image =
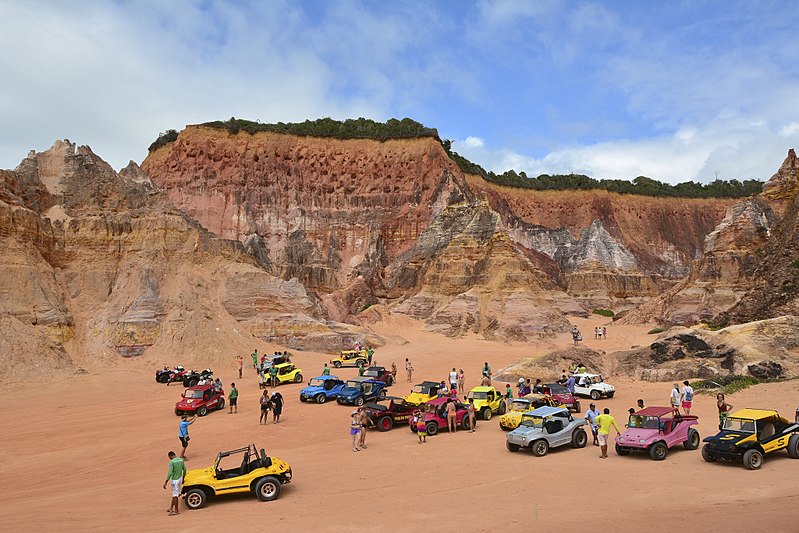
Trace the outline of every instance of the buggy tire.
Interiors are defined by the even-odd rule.
[[[587,435],[584,429],[580,428],[574,430],[572,434],[571,445],[574,448],[584,448],[587,443]]]
[[[507,407],[505,403],[506,402],[501,402],[498,411],[499,416],[500,415],[504,415],[507,411]]]
[[[543,439],[539,439],[532,444],[531,447],[533,455],[539,457],[543,457],[548,453],[549,449],[549,445],[547,441]]]
[[[653,444],[649,447],[649,454],[652,460],[661,461],[667,458],[668,452],[668,447],[664,442],[660,441]]]
[[[203,417],[207,415],[207,407],[205,406],[200,406],[196,411],[197,416],[202,417]]]
[[[755,449],[750,449],[745,452],[743,456],[743,462],[745,467],[750,470],[756,470],[761,468],[763,463],[763,454],[759,450]]]
[[[198,385],[199,379],[195,378],[188,381],[188,387],[190,388]]]
[[[255,485],[254,491],[259,500],[264,502],[268,501],[272,501],[278,498],[281,490],[281,483],[279,479],[273,476],[267,476],[258,480]]]
[[[707,444],[706,444],[702,447],[701,452],[701,454],[704,461],[709,462],[716,462],[717,459],[710,452]]]
[[[428,436],[435,436],[438,432],[438,425],[434,422],[428,422],[426,425],[426,429]]]
[[[356,359],[356,367],[361,366],[363,366],[365,369],[367,365],[367,361],[364,359]]]
[[[624,450],[617,442],[615,445],[615,451],[617,455],[621,456],[625,456],[630,454],[630,450]]]
[[[684,448],[688,450],[696,450],[699,446],[701,439],[699,434],[697,430],[693,428],[688,430],[687,440],[683,444]]]
[[[224,409],[225,405],[225,398],[220,398],[218,401],[216,408],[217,410],[221,410]]]
[[[389,387],[393,385],[394,383],[394,377],[391,375],[390,374],[387,378],[386,382]]]
[[[385,400],[386,396],[386,391],[387,390],[383,389],[378,393],[378,400]]]
[[[481,417],[485,420],[490,420],[492,416],[492,412],[490,408],[491,407],[484,407],[480,412]]]
[[[300,402],[305,402],[308,400],[301,394],[300,393],[299,398]]]
[[[164,384],[164,383],[168,383],[170,381],[170,377],[168,374],[164,373],[164,374],[159,375],[156,380],[158,382]]]
[[[515,452],[519,451],[520,447],[520,445],[514,444],[511,443],[506,441],[506,447],[509,452]]]
[[[185,494],[184,499],[184,503],[187,508],[193,510],[200,509],[206,505],[208,497],[207,493],[202,488],[190,488]]]
[[[590,392],[590,396],[592,400],[596,401],[600,399],[601,397],[601,393],[599,392],[600,391],[594,390]]]
[[[358,396],[354,401],[354,405],[361,407],[364,403],[364,397],[362,396]]]
[[[337,369],[342,367],[342,365],[340,361],[335,361],[333,364],[334,367],[337,368]]]
[[[615,391],[610,391],[612,392],[608,392],[606,396],[607,396],[608,400],[609,399],[613,398],[615,394]]]
[[[303,377],[301,373],[299,373],[295,375],[294,382],[297,383],[302,383],[303,379]]]
[[[379,431],[383,432],[391,430],[393,427],[393,419],[389,416],[383,416],[378,420],[377,427]]]
[[[175,411],[175,415],[180,416],[184,413],[175,407],[174,413]]]
[[[326,402],[327,401],[327,397],[324,393],[320,393],[316,395],[315,400],[317,404],[322,404]]]
[[[581,411],[581,406],[579,401],[575,401],[574,406],[575,413],[580,413]]]
[[[799,459],[799,435],[795,434],[790,436],[787,447],[787,452],[790,457],[795,459]]]
[[[472,429],[470,419],[468,414],[467,414],[465,415],[464,415],[461,421],[461,428],[464,430],[468,430]]]

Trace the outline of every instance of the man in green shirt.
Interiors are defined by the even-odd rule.
[[[373,359],[374,351],[370,345],[367,350],[367,355],[368,363],[371,367]]]
[[[253,361],[253,365],[257,372],[258,368],[258,353],[256,348],[253,353],[251,355]]]
[[[365,370],[362,362],[359,362],[358,365],[358,376],[363,376]]]
[[[274,364],[269,368],[271,386],[274,387],[278,386],[277,385],[277,375],[278,371],[275,365]]]
[[[237,400],[239,392],[235,385],[235,383],[231,383],[231,387],[229,393],[229,414],[237,413]]]
[[[171,482],[171,488],[172,498],[170,507],[167,512],[170,516],[179,514],[178,503],[178,499],[181,493],[183,483],[186,473],[186,467],[183,459],[176,456],[175,451],[169,451],[168,456],[170,460],[167,476],[163,486],[166,490],[167,484]]]
[[[323,372],[322,374],[326,376],[329,375],[330,375],[330,368],[329,368],[327,363],[324,364]]]

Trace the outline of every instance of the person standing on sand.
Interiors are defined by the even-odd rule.
[[[330,368],[329,368],[327,363],[325,363],[324,366],[323,370],[322,375],[326,376],[330,375]]]
[[[166,479],[163,485],[164,490],[167,488],[167,483],[171,483],[171,502],[170,507],[167,511],[170,516],[179,514],[179,499],[186,473],[185,463],[183,459],[176,457],[175,451],[169,451],[168,456],[170,460]]]
[[[272,364],[269,369],[270,379],[270,386],[274,388],[275,387],[277,386],[277,375],[278,371],[276,365]]]
[[[253,361],[253,365],[257,372],[258,366],[258,352],[256,348],[253,353],[251,355]]]
[[[608,339],[607,338],[607,328],[603,326],[602,329],[602,335],[604,340]]]
[[[265,389],[260,399],[260,419],[259,424],[264,424],[268,423],[268,416],[271,405],[268,389]]]
[[[196,414],[189,420],[188,416],[184,414],[181,418],[181,420],[179,423],[179,439],[182,445],[182,449],[180,457],[185,459],[185,453],[188,446],[190,438],[189,435],[188,427],[195,422],[197,418]]]
[[[239,392],[235,385],[235,383],[231,383],[231,387],[229,391],[229,414],[237,413],[237,400]]]
[[[597,436],[601,450],[601,454],[600,458],[607,458],[607,452],[609,435],[611,426],[615,428],[618,434],[622,433],[614,418],[610,414],[610,408],[605,408],[602,415],[596,416],[597,432]]]
[[[408,358],[406,358],[405,361],[405,368],[407,377],[407,381],[410,382],[412,381],[412,376],[413,368]]]
[[[511,387],[510,384],[506,383],[505,399],[506,405],[506,409],[509,410],[510,408],[511,403],[513,399],[513,392]]]
[[[692,401],[694,394],[694,389],[690,386],[688,381],[685,380],[681,391],[682,395],[682,407],[685,412],[685,415],[690,415],[690,411],[692,406]]]
[[[450,389],[453,390],[457,390],[458,388],[458,375],[456,370],[454,366],[449,374]]]
[[[463,369],[461,368],[458,373],[457,378],[457,380],[458,390],[460,394],[464,394],[465,388],[465,375]]]
[[[236,358],[236,364],[238,368],[238,370],[239,378],[242,379],[243,377],[243,357],[239,354]]]
[[[364,375],[365,368],[362,362],[358,362],[358,375],[359,377]]]
[[[371,420],[368,415],[366,409],[362,407],[358,407],[359,416],[359,420],[361,425],[361,429],[359,443],[359,448],[366,449],[367,447],[365,443],[366,437],[366,431],[365,431],[368,426],[373,425]]]
[[[470,427],[470,432],[476,432],[476,411],[474,403],[474,399],[470,397],[468,400],[468,411],[467,416],[469,417]]]
[[[451,399],[449,399],[446,404],[446,409],[448,428],[449,433],[455,432],[457,431],[456,416],[457,416],[456,409],[456,403]]]
[[[355,452],[359,451],[358,444],[359,437],[361,430],[360,416],[358,411],[354,410],[351,414],[350,427],[350,434],[352,437],[352,451]]]
[[[593,438],[593,446],[599,446],[597,434],[597,428],[596,419],[600,414],[599,410],[597,410],[595,405],[596,404],[592,403],[589,405],[589,409],[586,413],[585,418],[585,422],[589,424],[590,428]]]
[[[484,377],[488,377],[490,379],[492,375],[491,369],[488,363],[489,362],[484,362],[484,366],[482,370],[482,374]]]
[[[573,375],[569,374],[568,378],[564,384],[571,394],[574,395],[575,389],[575,379]]]
[[[394,361],[392,361],[391,366],[391,374],[394,382],[396,382],[397,368],[397,367]]]
[[[280,392],[274,392],[271,397],[271,401],[273,417],[273,423],[279,423],[280,416],[282,413],[282,409],[284,401]]]
[[[420,405],[420,410],[414,413],[414,415],[416,418],[416,429],[419,440],[419,444],[426,443],[426,438],[427,434],[425,418],[425,413],[424,409]]]
[[[679,385],[676,383],[674,383],[670,395],[670,404],[672,408],[675,412],[679,411],[681,396]]]
[[[579,330],[576,325],[573,325],[573,327],[571,333],[573,340],[574,345],[577,346],[579,341],[579,340],[583,340]]]
[[[725,395],[722,393],[718,393],[716,397],[717,401],[717,406],[719,417],[719,430],[721,431],[723,428],[730,411],[732,410],[732,406],[726,403],[725,399]],[[799,414],[799,409],[797,409],[797,414]]]
[[[369,366],[372,366],[374,351],[370,345],[367,349],[367,358]]]

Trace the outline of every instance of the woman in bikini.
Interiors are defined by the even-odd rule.
[[[733,407],[725,402],[725,395],[722,393],[718,393],[716,399],[717,397],[717,405],[719,417],[719,430],[723,429],[725,422],[732,408]]]
[[[360,450],[357,446],[361,429],[361,425],[360,416],[359,412],[356,410],[351,413],[350,432],[352,439],[352,451],[356,452]]]

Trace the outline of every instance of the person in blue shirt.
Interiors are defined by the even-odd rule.
[[[189,438],[188,426],[194,423],[197,418],[197,415],[194,415],[190,420],[187,415],[183,415],[179,424],[179,439],[181,443],[182,447],[180,458],[185,458],[185,453],[189,443],[190,437]]]
[[[593,437],[593,446],[599,446],[597,435],[596,417],[600,415],[600,413],[593,402],[589,406],[589,410],[585,414],[585,422],[590,425],[590,427]]]
[[[565,383],[566,388],[568,389],[571,394],[574,394],[575,390],[575,379],[573,375],[569,375],[569,376]]]

